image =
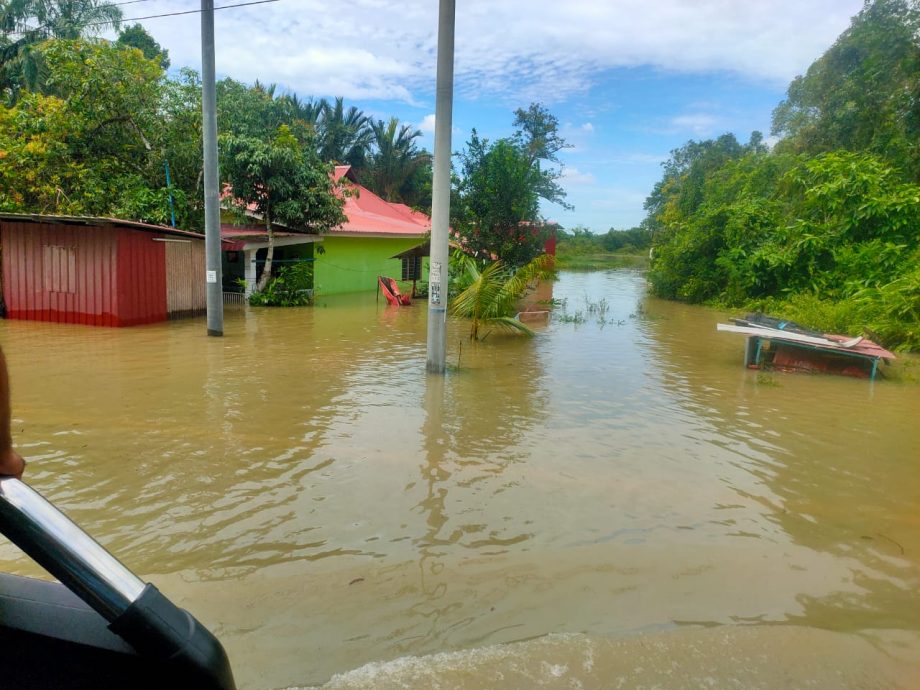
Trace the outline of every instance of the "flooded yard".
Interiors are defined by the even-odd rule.
[[[648,299],[642,272],[562,273],[553,296],[565,303],[534,339],[492,335],[481,344],[468,343],[464,324],[448,323],[448,376],[427,377],[425,370],[426,304],[389,309],[371,294],[322,299],[307,309],[226,311],[225,338],[206,338],[203,318],[120,330],[11,321],[0,322],[0,337],[12,371],[14,436],[29,465],[26,478],[117,556],[212,628],[228,649],[240,687],[251,690],[307,686],[358,687],[718,687],[911,687],[920,682],[920,389],[920,365],[896,382],[760,373],[742,368],[743,337],[716,333],[717,311]],[[5,541],[0,548],[0,568],[36,576],[38,570]]]

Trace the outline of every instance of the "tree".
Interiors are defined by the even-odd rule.
[[[370,124],[373,135],[372,148],[365,167],[359,171],[359,178],[364,185],[388,201],[405,203],[411,206],[417,205],[423,196],[418,172],[430,173],[431,156],[426,152],[418,150],[414,141],[421,136],[421,131],[405,124],[401,125],[396,117],[392,117],[387,124],[380,120]]]
[[[44,45],[43,52],[48,71],[47,94],[27,93],[12,108],[0,109],[0,175],[9,181],[5,206],[27,211],[113,215],[124,206],[136,206],[137,196],[159,186],[152,184],[152,167],[161,169],[162,159],[157,160],[156,134],[162,130],[160,67],[135,51],[119,50],[103,42],[53,40]]]
[[[372,137],[372,132],[369,118],[353,105],[345,111],[343,98],[338,97],[333,105],[326,103],[319,124],[318,134],[319,140],[319,154],[322,161],[359,167],[363,165]]]
[[[570,208],[564,201],[565,191],[556,183],[561,173],[559,169],[548,167],[544,169],[542,162],[558,162],[557,153],[568,146],[558,134],[558,121],[541,105],[532,103],[528,110],[518,109],[514,122],[518,130],[512,137],[491,142],[480,137],[474,129],[465,149],[459,156],[462,169],[454,181],[454,191],[451,203],[452,223],[470,250],[484,256],[496,256],[512,266],[523,266],[543,250],[549,232],[539,214],[540,198]]]
[[[158,62],[164,71],[169,69],[171,63],[168,54],[168,50],[162,48],[158,42],[147,32],[141,24],[137,23],[132,26],[121,28],[116,44],[120,46],[139,49],[146,58]]]
[[[470,340],[477,340],[483,327],[499,328],[527,335],[533,335],[532,331],[514,316],[517,303],[537,279],[550,279],[553,275],[553,257],[545,254],[534,257],[530,262],[515,270],[498,261],[488,263],[481,271],[475,259],[456,250],[452,259],[466,286],[451,302],[449,308],[451,315],[471,320]]]
[[[554,116],[540,103],[531,103],[527,110],[521,109],[516,110],[513,126],[519,130],[518,134],[532,162],[543,160],[558,162],[558,153],[567,148],[572,148],[558,135],[558,119]]]
[[[33,90],[42,89],[44,76],[40,47],[43,42],[51,38],[70,39],[98,35],[111,28],[118,28],[122,17],[121,9],[113,3],[96,0],[4,0],[0,6],[0,91],[5,91],[13,101],[24,87]]]
[[[342,209],[343,201],[334,192],[329,168],[318,159],[312,146],[302,146],[287,125],[281,125],[271,137],[264,139],[252,137],[225,135],[222,139],[222,151],[221,160],[223,177],[230,184],[235,202],[243,212],[260,215],[268,233],[268,244],[266,260],[256,290],[264,291],[271,275],[274,246],[274,227],[275,223],[298,229],[308,228],[314,232],[323,232],[345,221]]]
[[[814,155],[837,149],[872,152],[886,157],[916,181],[920,181],[920,44],[920,5],[914,0],[870,0],[830,49],[811,65],[804,76],[799,76],[789,85],[786,98],[773,112],[773,133],[784,138],[777,144],[780,151],[802,152]]]
[[[560,151],[572,147],[558,135],[558,120],[540,103],[531,103],[527,110],[519,109],[515,111],[514,127],[518,129],[514,137],[526,154],[531,164],[536,170],[540,179],[537,192],[540,197],[552,203],[556,203],[571,211],[571,206],[565,202],[566,193],[557,181],[561,176],[563,167],[557,155]],[[558,169],[543,166],[552,162],[559,165]]]
[[[539,220],[539,190],[541,182],[540,172],[531,162],[529,156],[512,139],[501,139],[491,144],[474,130],[465,151],[459,155],[462,163],[462,176],[458,184],[456,203],[452,202],[451,207],[455,228],[459,231],[468,250],[479,256],[499,258],[511,266],[522,266],[534,258],[542,249],[545,241]]]

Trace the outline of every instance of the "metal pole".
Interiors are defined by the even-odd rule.
[[[168,160],[164,160],[165,173],[168,192],[169,203],[171,222],[172,227],[176,228],[174,201],[171,186],[171,180]]]
[[[455,0],[440,0],[437,64],[435,143],[433,181],[432,225],[430,248],[429,301],[426,368],[429,373],[444,374],[446,359],[446,315],[448,296],[448,246],[450,203],[451,138],[452,118],[455,8]]]
[[[214,22],[214,0],[201,0],[202,78],[202,109],[204,177],[205,225],[207,321],[207,335],[214,336],[223,336],[223,314],[220,233],[220,221],[216,106]]]

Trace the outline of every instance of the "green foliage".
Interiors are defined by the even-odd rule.
[[[251,293],[249,300],[250,305],[257,306],[278,306],[287,307],[308,305],[312,303],[312,292],[314,271],[312,262],[304,262],[287,265],[281,269],[278,276],[269,280],[264,289]]]
[[[460,234],[468,250],[485,258],[495,257],[512,266],[521,266],[529,262],[541,252],[548,237],[548,229],[538,214],[540,198],[565,206],[565,192],[557,183],[561,170],[543,165],[556,161],[556,153],[566,146],[557,132],[558,122],[542,105],[532,104],[529,109],[516,111],[515,125],[520,129],[513,137],[498,140],[493,143],[480,137],[474,129],[464,151],[459,154],[461,168],[454,182],[454,190],[451,202],[452,225]]]
[[[538,216],[539,202],[538,188],[540,183],[538,171],[531,163],[527,155],[511,140],[503,139],[491,144],[474,131],[465,152],[461,154],[463,169],[463,179],[460,185],[458,204],[452,204],[452,213],[456,220],[454,224],[466,241],[468,249],[474,253],[489,257],[493,255],[512,265],[521,265],[528,262],[542,250],[546,238],[534,223]]]
[[[605,252],[620,252],[627,253],[646,252],[652,243],[652,231],[644,227],[637,227],[626,230],[618,230],[612,227],[605,234],[596,234],[581,226],[577,226],[568,233],[562,232],[557,233],[557,255],[577,256]]]
[[[920,268],[920,60],[920,7],[915,0],[869,0],[835,44],[789,87],[787,97],[774,112],[773,133],[782,137],[771,153],[766,151],[758,135],[742,148],[729,134],[711,142],[693,142],[674,152],[646,205],[650,214],[646,224],[655,230],[654,260],[649,274],[653,292],[668,298],[753,307],[831,332],[866,332],[897,348],[920,349]]]
[[[116,44],[126,48],[134,48],[140,50],[147,59],[158,62],[163,70],[167,70],[171,63],[168,54],[168,50],[163,49],[160,45],[144,28],[141,24],[137,23],[129,27],[121,28]]]
[[[403,203],[416,208],[430,208],[430,179],[432,174],[430,154],[417,148],[415,140],[421,136],[421,131],[405,124],[400,125],[397,118],[393,117],[386,123],[380,120],[370,124],[373,137],[370,153],[365,157],[366,165],[358,171],[358,180],[369,189],[388,201]]]
[[[104,42],[70,41],[49,41],[43,48],[43,58],[48,70],[45,94],[24,92],[14,106],[0,109],[0,178],[3,182],[0,203],[6,210],[95,215],[113,215],[125,199],[146,188],[154,191],[164,186],[161,145],[170,128],[160,110],[162,87],[160,67],[135,51],[119,50]]]
[[[773,133],[785,137],[778,145],[779,150],[806,153],[813,155],[837,149],[872,152],[884,158],[916,181],[920,181],[920,44],[920,7],[915,0],[873,0],[866,3],[862,11],[853,18],[851,25],[825,54],[813,63],[804,76],[798,77],[790,84],[786,98],[773,113]]]
[[[553,275],[553,258],[545,254],[538,256],[527,264],[515,270],[508,267],[500,261],[489,262],[481,270],[476,260],[459,252],[455,252],[452,261],[454,265],[455,286],[462,289],[450,302],[449,311],[451,315],[471,320],[470,340],[479,339],[481,330],[485,327],[498,328],[527,335],[534,335],[528,327],[514,317],[517,304],[537,279],[551,279]],[[481,336],[486,337],[490,331]]]
[[[70,40],[97,35],[113,28],[118,29],[122,16],[121,9],[113,3],[96,0],[3,0],[0,5],[0,90],[14,103],[20,91],[26,89],[44,93],[46,72],[42,63],[42,49],[44,42],[54,38]]]
[[[345,109],[343,98],[335,98],[334,104],[325,103],[318,129],[319,152],[320,158],[324,161],[361,167],[364,163],[373,135],[370,118],[354,106]]]
[[[269,235],[268,253],[258,285],[259,292],[266,289],[271,273],[275,223],[279,223],[294,229],[309,229],[314,232],[323,232],[345,221],[342,199],[334,193],[329,167],[321,162],[312,147],[302,145],[286,125],[282,125],[270,137],[263,139],[257,137],[228,135],[221,138],[223,175],[231,187],[235,203],[243,212],[254,213],[262,218]]]

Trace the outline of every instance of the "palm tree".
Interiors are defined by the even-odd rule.
[[[478,339],[482,327],[495,327],[527,335],[533,335],[533,331],[514,317],[517,303],[527,292],[537,279],[550,279],[553,275],[553,256],[543,253],[515,271],[511,271],[500,261],[492,262],[481,270],[475,260],[459,251],[454,251],[454,262],[461,274],[461,281],[467,285],[449,304],[450,315],[471,319],[470,341]],[[491,330],[482,335],[483,340]]]
[[[324,99],[320,99],[315,101],[312,98],[306,101],[302,100],[295,94],[287,94],[281,97],[281,107],[289,124],[299,120],[312,127],[315,132],[318,128],[318,123],[323,113],[329,106],[328,102]]]
[[[337,97],[333,106],[326,103],[319,121],[319,153],[322,160],[328,162],[345,163],[358,167],[364,164],[372,135],[369,117],[354,106],[345,111],[342,97]]]
[[[13,99],[21,88],[39,89],[43,86],[42,71],[37,49],[40,43],[50,38],[73,39],[101,34],[109,29],[119,29],[122,16],[122,10],[116,5],[101,0],[0,0],[0,81],[0,90],[8,90]]]
[[[421,136],[421,131],[405,124],[401,125],[396,117],[392,117],[387,124],[380,120],[370,125],[373,136],[373,150],[362,178],[370,189],[388,201],[406,203],[412,200],[413,190],[408,188],[416,172],[430,162],[430,155],[416,147],[415,140]]]

